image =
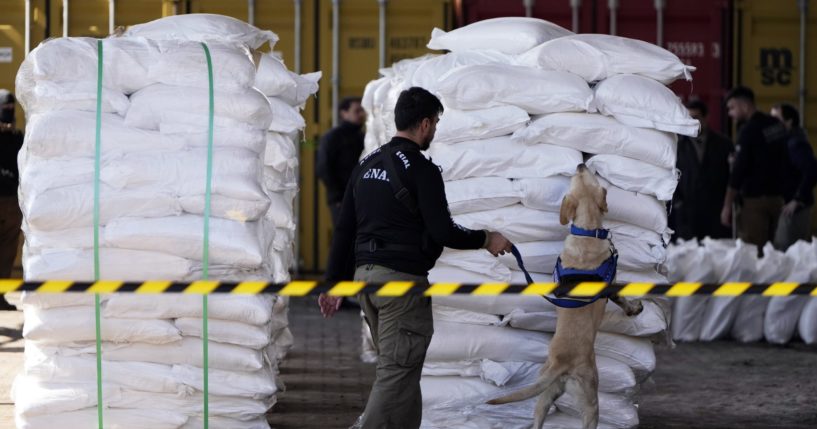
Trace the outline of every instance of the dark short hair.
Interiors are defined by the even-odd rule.
[[[342,99],[338,107],[340,111],[347,111],[351,108],[353,104],[361,104],[361,100],[363,100],[359,97],[347,97],[343,99]]]
[[[800,118],[799,111],[792,105],[788,103],[779,103],[774,106],[775,109],[779,109],[784,121],[791,120],[792,122],[792,128],[799,128],[800,124]]]
[[[432,119],[441,114],[444,110],[443,106],[439,99],[428,91],[419,87],[412,87],[402,91],[396,103],[394,112],[395,116],[395,124],[398,131],[403,131],[416,128],[424,119],[428,118]]]
[[[753,104],[755,103],[755,97],[754,93],[750,88],[743,86],[738,86],[729,91],[726,97],[727,102],[732,99],[739,99],[743,100],[748,101]]]
[[[699,99],[689,100],[685,105],[685,107],[690,110],[699,110],[704,117],[708,116],[708,108],[706,104]]]

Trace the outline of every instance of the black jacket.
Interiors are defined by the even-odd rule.
[[[6,197],[13,196],[17,196],[17,190],[19,182],[19,176],[17,160],[17,155],[23,144],[23,135],[19,130],[5,129],[0,129],[0,196]]]
[[[317,174],[327,188],[327,199],[329,204],[339,203],[343,200],[344,192],[347,184],[351,177],[352,171],[356,166],[364,147],[364,135],[361,127],[344,121],[339,126],[334,128],[322,137],[317,156]]]
[[[803,129],[799,128],[790,133],[787,146],[788,147],[789,161],[791,166],[784,177],[784,190],[783,195],[786,202],[793,200],[797,200],[807,207],[814,205],[814,197],[813,193],[815,185],[817,185],[817,160],[814,155],[813,150]]]
[[[740,130],[738,135],[736,147],[737,152],[730,179],[730,186],[739,191],[742,197],[783,196],[783,182],[788,161],[788,156],[786,140],[788,134],[783,124],[775,118],[761,112],[755,112],[752,116]]]
[[[673,198],[672,227],[675,231],[674,238],[682,238],[686,240],[693,238],[701,239],[707,236],[714,238],[731,238],[731,231],[720,224],[720,215],[729,179],[729,155],[735,150],[732,142],[724,136],[708,129],[704,137],[705,143],[703,157],[700,162],[692,139],[683,135],[678,142],[676,167],[680,170],[681,176]]]
[[[326,277],[327,281],[352,280],[355,267],[367,264],[381,265],[401,272],[425,276],[434,265],[443,246],[458,249],[480,249],[486,241],[486,233],[465,228],[455,223],[450,215],[440,168],[422,155],[417,143],[396,136],[392,141],[366,157],[355,170],[346,191],[338,224],[333,238]],[[418,213],[413,216],[402,202],[398,201],[389,179],[389,174],[383,166],[380,152],[393,150],[393,163],[403,185],[415,200]],[[368,251],[373,240],[379,246],[399,246],[404,249]]]

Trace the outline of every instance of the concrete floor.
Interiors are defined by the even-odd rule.
[[[764,344],[743,345],[730,342],[681,344],[674,349],[657,349],[658,365],[652,380],[642,391],[639,411],[642,429],[754,429],[779,428],[794,429],[817,428],[817,376],[815,372],[817,348],[798,344],[781,347]],[[321,319],[313,298],[292,299],[291,324],[296,341],[290,355],[282,365],[282,376],[288,390],[280,394],[278,403],[269,415],[269,421],[275,429],[346,428],[353,423],[363,408],[373,376],[374,366],[359,362],[360,342],[360,320],[356,309],[343,310],[331,321]],[[13,405],[8,397],[13,377],[22,369],[21,312],[0,312],[0,428],[13,428]]]

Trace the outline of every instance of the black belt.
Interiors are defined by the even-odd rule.
[[[357,252],[368,252],[373,253],[379,251],[385,251],[408,252],[414,253],[422,251],[420,245],[410,245],[387,243],[378,242],[377,240],[371,240],[367,242],[357,244],[356,249]]]

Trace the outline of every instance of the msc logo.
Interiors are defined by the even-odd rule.
[[[760,56],[760,60],[761,84],[765,86],[779,85],[786,86],[792,84],[793,56],[791,50],[787,48],[761,48],[759,52]]]

